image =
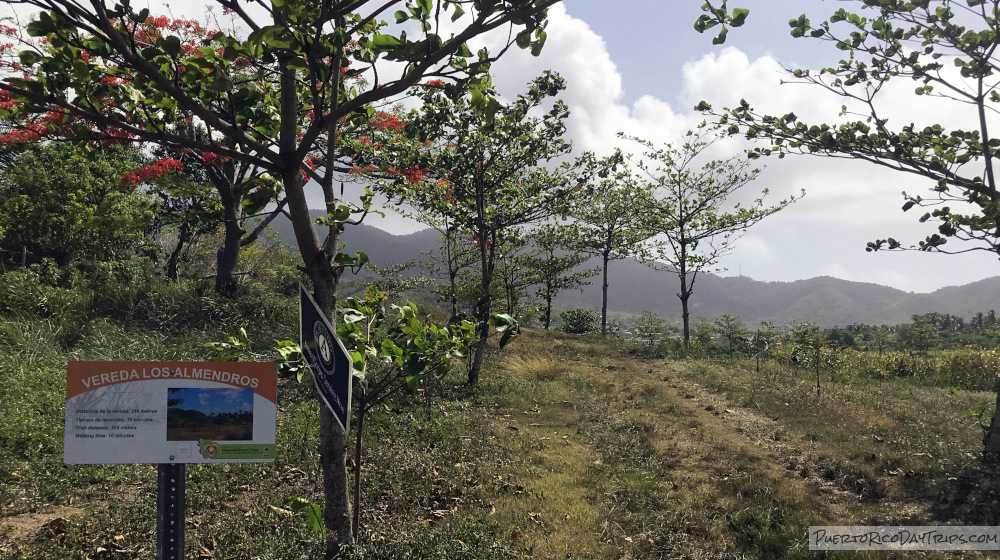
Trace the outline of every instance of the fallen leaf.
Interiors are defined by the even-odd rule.
[[[113,537],[113,540],[117,541],[121,541],[125,539],[124,535],[117,535]]]
[[[55,518],[48,522],[43,525],[42,527],[48,530],[53,537],[57,537],[65,534],[65,530],[66,520],[63,518]]]
[[[290,517],[294,515],[292,511],[282,508],[271,505],[270,508],[275,512],[286,517]]]
[[[523,538],[523,533],[516,529],[511,531],[510,537],[512,541],[516,541],[522,538]]]

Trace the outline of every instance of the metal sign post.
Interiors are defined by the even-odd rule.
[[[157,475],[157,533],[156,560],[184,560],[185,494],[186,466],[183,462],[176,464],[159,464]]]

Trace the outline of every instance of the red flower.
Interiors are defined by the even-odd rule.
[[[203,152],[202,156],[203,164],[207,166],[211,164],[216,161],[227,162],[231,160],[231,158],[227,156],[223,156],[212,152]]]
[[[121,190],[125,191],[135,187],[139,184],[157,179],[171,172],[179,172],[183,171],[183,166],[180,161],[172,158],[164,158],[150,164],[133,172],[126,173],[122,178],[119,187]]]

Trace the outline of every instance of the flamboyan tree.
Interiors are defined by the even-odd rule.
[[[544,41],[545,10],[559,0],[496,0],[487,2],[331,0],[287,0],[262,5],[234,0],[209,2],[233,18],[235,31],[206,32],[211,42],[193,48],[146,10],[135,11],[126,1],[22,0],[19,4],[43,10],[23,31],[44,43],[28,44],[25,36],[18,61],[6,60],[0,89],[14,105],[0,107],[0,118],[11,118],[22,124],[16,133],[69,136],[81,141],[138,141],[224,157],[269,174],[281,183],[303,265],[321,309],[333,319],[337,286],[344,267],[358,262],[338,252],[338,238],[354,209],[343,203],[335,191],[336,170],[346,166],[338,136],[340,128],[369,120],[372,105],[400,94],[429,75],[475,86],[490,63],[514,44],[538,52]],[[321,454],[326,501],[327,555],[332,557],[351,536],[343,432],[329,410],[321,408]],[[322,194],[330,232],[321,238],[309,214],[305,177]],[[478,35],[504,27],[509,41],[497,52],[469,50],[468,41]],[[203,136],[178,133],[175,125],[188,119],[207,130]],[[346,77],[368,74],[370,87],[354,88]],[[133,115],[149,115],[139,124]]]
[[[1000,91],[996,90],[1000,59],[1000,4],[994,0],[928,0],[922,1],[866,0],[854,3],[860,10],[838,9],[828,20],[815,24],[804,15],[789,21],[792,36],[827,42],[843,54],[836,64],[816,71],[788,68],[792,81],[810,85],[829,93],[845,118],[836,123],[806,123],[795,114],[769,115],[757,112],[747,100],[730,109],[715,111],[704,101],[698,107],[724,119],[733,133],[768,142],[768,146],[755,149],[750,155],[807,154],[864,161],[899,172],[927,190],[922,194],[904,192],[903,211],[926,207],[918,220],[938,224],[937,232],[911,246],[890,237],[869,242],[867,251],[908,249],[953,253],[981,250],[1000,255],[1000,182],[996,171],[1000,141],[996,129]],[[914,96],[934,99],[967,116],[962,123],[938,123],[925,109],[899,123],[887,116],[899,110],[898,87],[909,82]],[[987,457],[1000,458],[1000,386],[991,430],[984,441]],[[950,241],[963,242],[957,248]]]
[[[398,146],[395,156],[401,177],[384,188],[387,194],[410,204],[420,211],[444,217],[477,246],[480,287],[478,301],[474,311],[479,339],[468,375],[468,383],[478,383],[489,332],[488,320],[492,311],[492,289],[501,237],[510,230],[552,216],[576,189],[583,165],[578,162],[568,162],[550,169],[544,166],[569,153],[571,146],[563,137],[568,110],[564,103],[556,100],[541,116],[530,116],[566,86],[564,80],[554,73],[548,72],[530,82],[528,91],[506,106],[497,102],[479,103],[476,95],[464,95],[450,88],[426,87],[419,93],[425,105],[406,124],[412,141]]]

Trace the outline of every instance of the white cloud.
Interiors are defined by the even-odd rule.
[[[933,225],[917,223],[918,210],[903,214],[901,192],[923,193],[928,186],[926,180],[857,161],[803,156],[760,160],[765,172],[740,198],[744,201],[754,198],[766,186],[777,200],[806,188],[807,197],[752,228],[723,262],[730,275],[740,273],[762,280],[789,280],[828,275],[856,281],[879,282],[914,291],[928,291],[941,286],[969,282],[997,274],[994,257],[984,251],[960,256],[929,255],[921,253],[868,253],[863,249],[868,241],[891,236],[910,244],[935,231]],[[630,107],[622,102],[622,83],[603,40],[583,22],[568,15],[562,7],[552,9],[548,41],[541,57],[534,59],[524,53],[512,53],[493,67],[502,90],[516,92],[528,79],[547,67],[562,73],[570,86],[563,97],[571,107],[569,131],[577,149],[606,153],[623,142],[614,135],[620,131],[656,141],[671,142],[706,118],[692,109],[703,98],[718,107],[731,106],[745,98],[762,111],[778,114],[793,111],[806,122],[836,122],[842,101],[809,85],[780,84],[787,76],[774,58],[765,56],[752,60],[734,47],[702,57],[683,66],[681,92],[673,105],[654,91],[638,97]],[[959,122],[965,109],[934,100],[914,99],[911,82],[899,80],[884,91],[892,122],[903,122],[910,115],[921,115],[929,122]],[[748,146],[731,140],[714,157],[726,157]]]

